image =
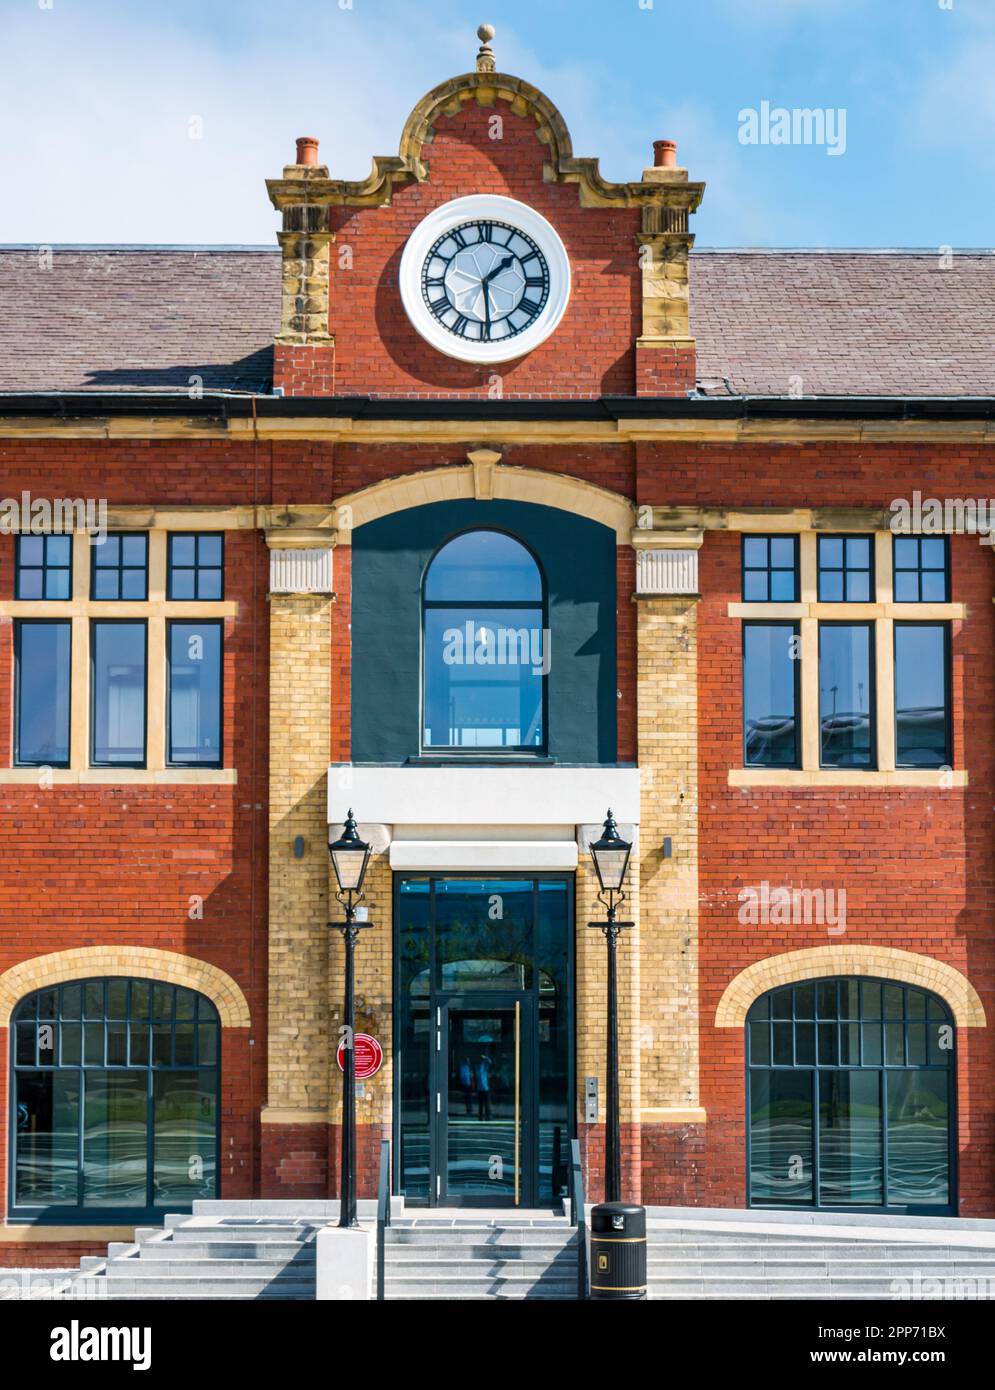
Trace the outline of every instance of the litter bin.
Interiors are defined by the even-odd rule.
[[[646,1212],[644,1207],[625,1203],[605,1203],[592,1207],[590,1217],[590,1248],[591,1252],[590,1299],[619,1300],[646,1298],[647,1263],[646,1230]]]

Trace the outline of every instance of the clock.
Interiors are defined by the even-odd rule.
[[[424,340],[446,355],[469,362],[496,363],[523,356],[548,338],[562,319],[570,295],[570,266],[562,241],[550,223],[530,206],[499,195],[474,195],[453,200],[428,215],[410,236],[402,255],[400,271],[401,298],[410,321]]]

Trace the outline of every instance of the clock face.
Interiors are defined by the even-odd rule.
[[[498,342],[517,336],[536,322],[546,305],[550,290],[550,271],[542,251],[532,238],[511,223],[488,220],[467,221],[442,234],[428,252],[422,271],[422,292],[430,312],[446,331],[469,342]]]
[[[564,314],[570,294],[570,266],[562,241],[550,223],[535,210],[513,199],[495,195],[474,195],[454,200],[434,210],[413,231],[402,254],[399,280],[401,295],[409,319],[423,339],[446,355],[470,362],[483,363],[507,361],[532,351],[554,331]]]

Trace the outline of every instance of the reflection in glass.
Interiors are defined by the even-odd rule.
[[[67,766],[69,761],[71,622],[17,621],[15,639],[16,663],[15,678],[16,742],[15,761],[21,765]]]
[[[78,1150],[79,1072],[28,1071],[16,1073],[16,1123],[15,1200],[18,1205],[45,1206],[75,1206],[78,1201]]]
[[[142,622],[93,622],[91,627],[92,711],[92,760],[94,764],[142,765],[145,758],[146,683],[146,624]]]
[[[222,624],[218,622],[174,622],[168,624],[168,685],[169,733],[168,760],[171,764],[217,766],[221,763]]]
[[[895,658],[896,742],[896,762],[899,767],[935,768],[950,766],[947,667],[948,628],[946,624],[896,623],[894,629]]]
[[[217,1097],[212,1074],[195,1071],[167,1071],[154,1073],[153,1115],[154,1119],[154,1200],[156,1205],[188,1204],[196,1199],[213,1197],[215,1190],[216,1173]]]
[[[512,537],[496,531],[472,531],[455,537],[436,554],[425,575],[423,643],[423,740],[427,747],[535,749],[544,747],[543,689],[551,655],[544,617],[543,583],[538,565],[528,550]]]
[[[925,1206],[946,1206],[950,1203],[949,1142],[949,1075],[944,1071],[911,1071],[887,1074],[888,1098],[888,1158],[889,1192],[892,1201]]]
[[[871,658],[871,629],[869,624],[821,624],[819,630],[819,657],[821,765],[825,767],[869,767],[873,765],[873,750],[871,708],[873,698]]]
[[[514,1198],[516,1186],[516,1133],[520,1144],[521,1133],[515,1085],[516,1059],[520,1044],[520,1022],[517,1030],[514,1008],[482,1010],[453,1005],[449,1008],[446,1196],[451,1197]]]
[[[147,1176],[147,1135],[148,1113],[146,1072],[84,1072],[83,1181],[83,1204],[90,1207],[144,1206],[146,1202]]]
[[[751,1203],[790,1206],[801,1203],[831,1209],[900,1209],[949,1210],[954,1202],[950,1172],[955,1031],[947,1010],[937,997],[911,986],[891,982],[843,978],[785,985],[753,1003],[747,1017],[751,1144]],[[807,1160],[815,1163],[815,1186],[789,1182],[786,1171],[803,1174]]]
[[[806,1071],[785,1070],[755,1073],[751,1076],[750,1099],[750,1170],[751,1200],[756,1205],[789,1206],[812,1203],[814,1153],[812,1117],[812,1074]]]
[[[877,1206],[882,1202],[882,1126],[880,1100],[880,1073],[873,1071],[832,1071],[819,1072],[819,1092],[820,1202],[826,1206]]]
[[[796,708],[796,690],[797,662],[794,658],[798,628],[792,623],[770,624],[745,623],[743,629],[743,682],[744,760],[746,766],[793,767],[798,763]]]

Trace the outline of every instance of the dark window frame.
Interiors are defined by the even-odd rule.
[[[949,1004],[937,993],[912,983],[881,977],[840,974],[795,981],[766,990],[751,1004],[744,1021],[746,1161],[745,1205],[752,1210],[867,1212],[909,1213],[939,1216],[957,1214],[959,1169],[958,1134],[958,1025]],[[855,1073],[903,1074],[917,1070],[945,1072],[949,1078],[948,1097],[948,1206],[888,1203],[887,1173],[883,1171],[882,1204],[873,1205],[828,1205],[820,1201],[820,1169],[813,1171],[811,1202],[777,1203],[754,1200],[752,1190],[752,1075],[756,1072],[813,1073],[812,1131],[818,1132],[819,1096],[815,1088],[820,1073]],[[930,1063],[927,1056],[926,1064],[888,1063],[882,1035],[882,1062],[864,1062],[864,1022],[891,1022],[903,1024],[903,1057],[909,1058],[908,1024],[921,1021],[909,1013],[909,991],[926,996],[925,1022],[929,1021],[929,1002],[934,1000],[942,1012],[944,1022],[953,1029],[954,1044],[946,1063]],[[810,1020],[806,1015],[802,1021],[828,1023],[839,1028],[855,1022],[861,1027],[860,1061],[852,1064],[839,1062],[838,1036],[836,1063],[819,1063],[817,1047],[814,1063],[797,1062],[796,989],[812,985],[817,1001]],[[768,1021],[770,1040],[774,1021],[792,1024],[792,1063],[774,1063],[772,1045],[769,1062],[753,1062],[752,1024]],[[897,987],[902,990],[902,1019],[885,1018],[883,1006],[880,1019],[863,1015],[864,986]],[[860,1002],[855,1019],[844,1017],[840,1005],[840,985],[857,982]],[[818,1014],[818,986],[835,984],[838,1009],[832,1018]],[[792,990],[790,1016],[774,1019],[773,996],[784,990]],[[878,1093],[882,1117],[881,1139],[882,1155],[887,1156],[888,1122],[887,1094],[883,1090]]]
[[[154,1199],[154,1078],[160,1074],[195,1071],[214,1074],[215,1122],[214,1172],[215,1200],[223,1195],[221,1160],[223,1029],[218,1008],[201,990],[163,980],[141,978],[122,974],[63,981],[31,992],[19,1000],[12,1011],[9,1030],[9,1084],[8,1219],[12,1224],[94,1225],[110,1222],[162,1221],[164,1212],[186,1210],[182,1201],[172,1199],[156,1206]],[[84,1132],[84,1078],[87,1073],[124,1073],[139,1071],[147,1073],[146,1195],[153,1199],[146,1207],[86,1206],[83,1201],[82,1145]],[[59,1204],[45,1206],[16,1203],[17,1123],[17,1075],[26,1072],[56,1073],[70,1071],[79,1075],[77,1202],[74,1206]],[[58,1062],[39,1063],[37,1045],[34,1063],[17,1061],[18,1025],[37,1016],[31,1006],[54,989],[57,999],[55,1013],[42,1021],[53,1024],[60,1049]],[[195,995],[194,1030],[195,1063],[155,1062],[153,1040],[156,1022],[170,1024],[170,1056],[175,1058],[177,990]],[[61,1055],[62,1023],[85,1022],[104,1027],[104,1062],[87,1064],[82,1044],[79,1063],[63,1063]],[[79,986],[84,1000],[86,987],[95,985],[103,986],[104,1007],[101,1017],[84,1019],[85,1005],[81,1005],[79,1019],[66,1017],[63,1008],[66,990]],[[126,1024],[126,1063],[107,1063],[107,1031],[110,1023]],[[148,1026],[148,1062],[131,1061],[131,1026]],[[108,986],[121,983],[127,986],[125,1016],[121,1019],[109,1017]],[[151,1000],[156,987],[171,990],[170,1020],[155,1019]],[[215,1053],[213,1062],[200,1062],[200,1027],[203,1022],[214,1027]],[[132,1016],[133,985],[149,985],[149,1017]]]
[[[950,603],[952,599],[951,546],[949,535],[934,536],[918,534],[914,535],[894,534],[892,540],[892,591],[893,601],[897,603]],[[926,573],[943,573],[945,597],[941,600],[922,599],[922,544],[922,540],[941,540],[944,546],[944,565],[942,569],[927,567]],[[899,573],[917,575],[918,599],[898,599],[896,593],[895,576]],[[913,567],[898,567],[896,553],[898,541],[915,541],[917,545],[917,565]]]
[[[834,772],[865,772],[878,770],[877,691],[876,624],[874,618],[862,619],[820,619],[818,623],[817,644],[817,666],[819,697],[817,712],[819,735],[819,770]],[[868,629],[869,745],[870,760],[865,764],[842,765],[824,762],[821,697],[822,641],[823,628],[859,628]]]
[[[799,770],[802,765],[802,746],[801,669],[802,663],[801,656],[792,660],[794,679],[793,685],[794,699],[795,759],[790,763],[766,764],[747,761],[746,701],[746,632],[749,627],[782,627],[790,629],[800,644],[800,624],[799,619],[757,618],[743,620],[741,636],[741,659],[740,663],[742,700],[741,715],[742,767],[747,768],[762,769],[766,768],[775,771]]]
[[[140,537],[144,542],[144,588],[141,597],[122,597],[121,592],[123,571],[128,570],[137,570],[139,566],[123,564],[120,557],[120,548],[118,563],[111,565],[98,565],[97,557],[101,547],[91,540],[90,551],[90,600],[94,602],[131,603],[147,602],[149,593],[149,574],[150,548],[148,531],[114,531],[107,533],[107,539],[133,538]],[[117,594],[113,597],[98,597],[96,593],[96,576],[98,571],[103,574],[117,573]]]
[[[875,538],[874,533],[846,533],[816,534],[817,601],[821,603],[876,603]],[[847,575],[852,574],[868,574],[869,594],[868,599],[850,599],[847,595]],[[868,566],[850,566],[847,562],[847,541],[866,540],[868,544]],[[821,555],[824,541],[841,541],[843,545],[842,566],[823,565]],[[825,598],[823,591],[823,571],[830,573],[839,573],[842,577],[843,596],[839,599]]]
[[[29,533],[18,533],[15,537],[15,569],[14,598],[19,601],[55,603],[72,601],[73,595],[74,538],[72,532],[47,532],[40,535]],[[51,571],[67,571],[69,580],[69,592],[64,598],[49,598],[45,593],[47,575]],[[24,564],[21,558],[21,547],[23,539],[40,539],[43,544],[42,565]],[[67,566],[50,564],[48,558],[49,542],[55,538],[68,540],[69,548],[69,559]],[[42,578],[42,594],[38,596],[27,596],[21,593],[21,577],[24,570],[40,571]]]
[[[750,533],[744,532],[741,536],[740,550],[741,598],[743,602],[756,603],[779,603],[798,602],[800,591],[800,535],[796,533]],[[793,593],[790,599],[770,598],[770,577],[773,572],[788,573],[787,567],[770,565],[770,542],[774,540],[791,540],[793,550],[793,560],[791,570],[793,574]],[[765,573],[767,577],[767,599],[747,598],[746,593],[746,573]],[[767,544],[767,564],[763,566],[746,566],[746,546],[748,541],[764,540]]]
[[[149,694],[149,624],[147,618],[136,616],[116,618],[91,618],[89,625],[89,766],[96,768],[117,768],[146,769],[148,764],[149,712],[148,706]],[[98,761],[95,756],[96,725],[95,628],[105,625],[141,625],[144,635],[143,738],[143,751],[141,761]]]
[[[166,596],[167,600],[179,602],[223,602],[225,594],[225,533],[221,531],[199,531],[195,532],[171,531],[167,533],[167,552],[166,569],[167,579]],[[175,570],[190,571],[194,577],[194,595],[189,598],[178,598],[173,591],[173,579]],[[190,565],[177,565],[173,559],[174,540],[178,538],[188,538],[194,540],[194,563]],[[199,558],[201,539],[218,539],[221,546],[221,557],[219,566],[202,564]],[[202,597],[199,591],[202,570],[218,570],[220,575],[220,594],[212,597]]]
[[[72,639],[72,619],[67,617],[39,618],[14,618],[13,651],[14,670],[13,675],[13,767],[40,767],[67,768],[71,766],[72,748],[72,700],[73,678]],[[69,679],[68,688],[69,708],[68,751],[66,761],[38,761],[21,759],[20,754],[21,665],[21,638],[23,627],[28,624],[36,626],[45,625],[66,626],[69,630]]]
[[[425,632],[427,611],[434,608],[458,608],[463,606],[477,610],[518,608],[539,610],[541,614],[541,628],[544,633],[550,630],[549,613],[549,587],[544,567],[534,549],[511,530],[495,525],[470,525],[451,533],[435,548],[422,573],[419,599],[420,609],[419,657],[420,677],[419,706],[419,756],[424,759],[498,761],[547,758],[549,745],[549,675],[541,676],[541,710],[543,737],[540,744],[467,746],[430,744],[425,742],[425,697],[426,693]],[[479,532],[486,532],[505,536],[526,551],[536,565],[542,592],[541,602],[518,600],[466,601],[464,605],[452,600],[428,600],[425,596],[425,588],[432,566],[443,550],[460,537]]]
[[[953,700],[952,677],[952,639],[951,622],[941,619],[895,619],[893,623],[892,639],[892,659],[894,698],[892,715],[895,733],[895,769],[920,770],[940,770],[935,768],[926,769],[914,764],[902,764],[898,758],[898,684],[897,633],[900,628],[917,627],[940,628],[943,632],[944,653],[943,658],[943,674],[945,701],[944,729],[947,759],[943,767],[955,768],[954,755],[952,706]]]
[[[225,708],[224,693],[225,671],[225,646],[224,619],[203,619],[178,617],[167,619],[165,629],[166,696],[165,745],[165,763],[167,767],[186,768],[222,769],[224,765],[225,731]],[[215,626],[219,631],[218,738],[218,760],[212,761],[175,759],[172,755],[172,666],[171,633],[174,626]]]

